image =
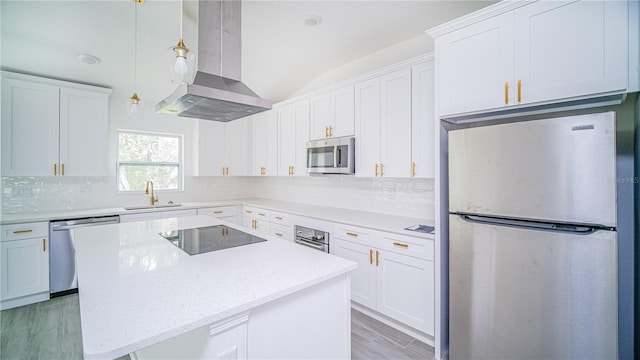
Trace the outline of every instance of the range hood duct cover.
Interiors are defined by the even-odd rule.
[[[196,74],[193,85],[181,85],[168,97],[155,106],[157,113],[224,122],[230,121],[271,109],[272,101],[259,98],[250,88],[240,81],[241,47],[241,1],[235,0],[217,1],[201,0],[197,3],[199,7],[198,36],[198,58]]]

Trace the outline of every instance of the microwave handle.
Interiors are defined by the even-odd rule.
[[[338,145],[334,146],[334,165],[335,167],[339,167],[339,163],[338,162],[340,158],[338,154],[340,151],[340,149]]]

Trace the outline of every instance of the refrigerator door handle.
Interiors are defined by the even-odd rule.
[[[601,229],[606,230],[614,230],[611,228],[605,228],[596,226],[565,224],[546,222],[542,222],[522,220],[513,219],[497,218],[477,215],[463,214],[456,214],[459,216],[465,221],[475,223],[490,225],[523,228],[534,230],[560,232],[586,235]]]

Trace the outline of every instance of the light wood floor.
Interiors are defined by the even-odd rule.
[[[53,299],[48,301],[7,310],[0,311],[0,359],[62,359],[66,360],[81,359],[83,355],[78,298],[76,294]],[[357,311],[352,310],[352,359],[414,359],[427,360],[434,359],[433,348],[417,340]],[[128,355],[118,360],[129,360]]]

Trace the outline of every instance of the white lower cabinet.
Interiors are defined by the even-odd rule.
[[[238,210],[236,206],[222,206],[218,207],[214,207],[202,208],[197,209],[197,215],[204,215],[214,217],[223,220],[231,222],[237,224],[242,225],[242,221],[238,221],[237,209]]]
[[[357,262],[359,267],[351,273],[352,285],[352,301],[360,304],[425,333],[434,336],[435,306],[435,290],[433,240],[399,235],[367,229],[337,225],[331,241],[332,254]]]
[[[49,263],[48,222],[7,225],[2,225],[2,239],[0,243],[0,310],[11,308],[49,299]]]
[[[271,214],[270,210],[248,206],[243,206],[243,225],[267,235],[271,235],[271,224],[270,222]]]
[[[179,210],[165,211],[161,212],[161,217],[162,219],[175,218],[180,217],[193,216],[197,215],[197,209],[185,209],[183,210]]]
[[[162,219],[162,215],[161,212],[146,212],[148,213],[144,213],[128,214],[120,215],[120,222],[123,223],[141,221],[153,220]]]

